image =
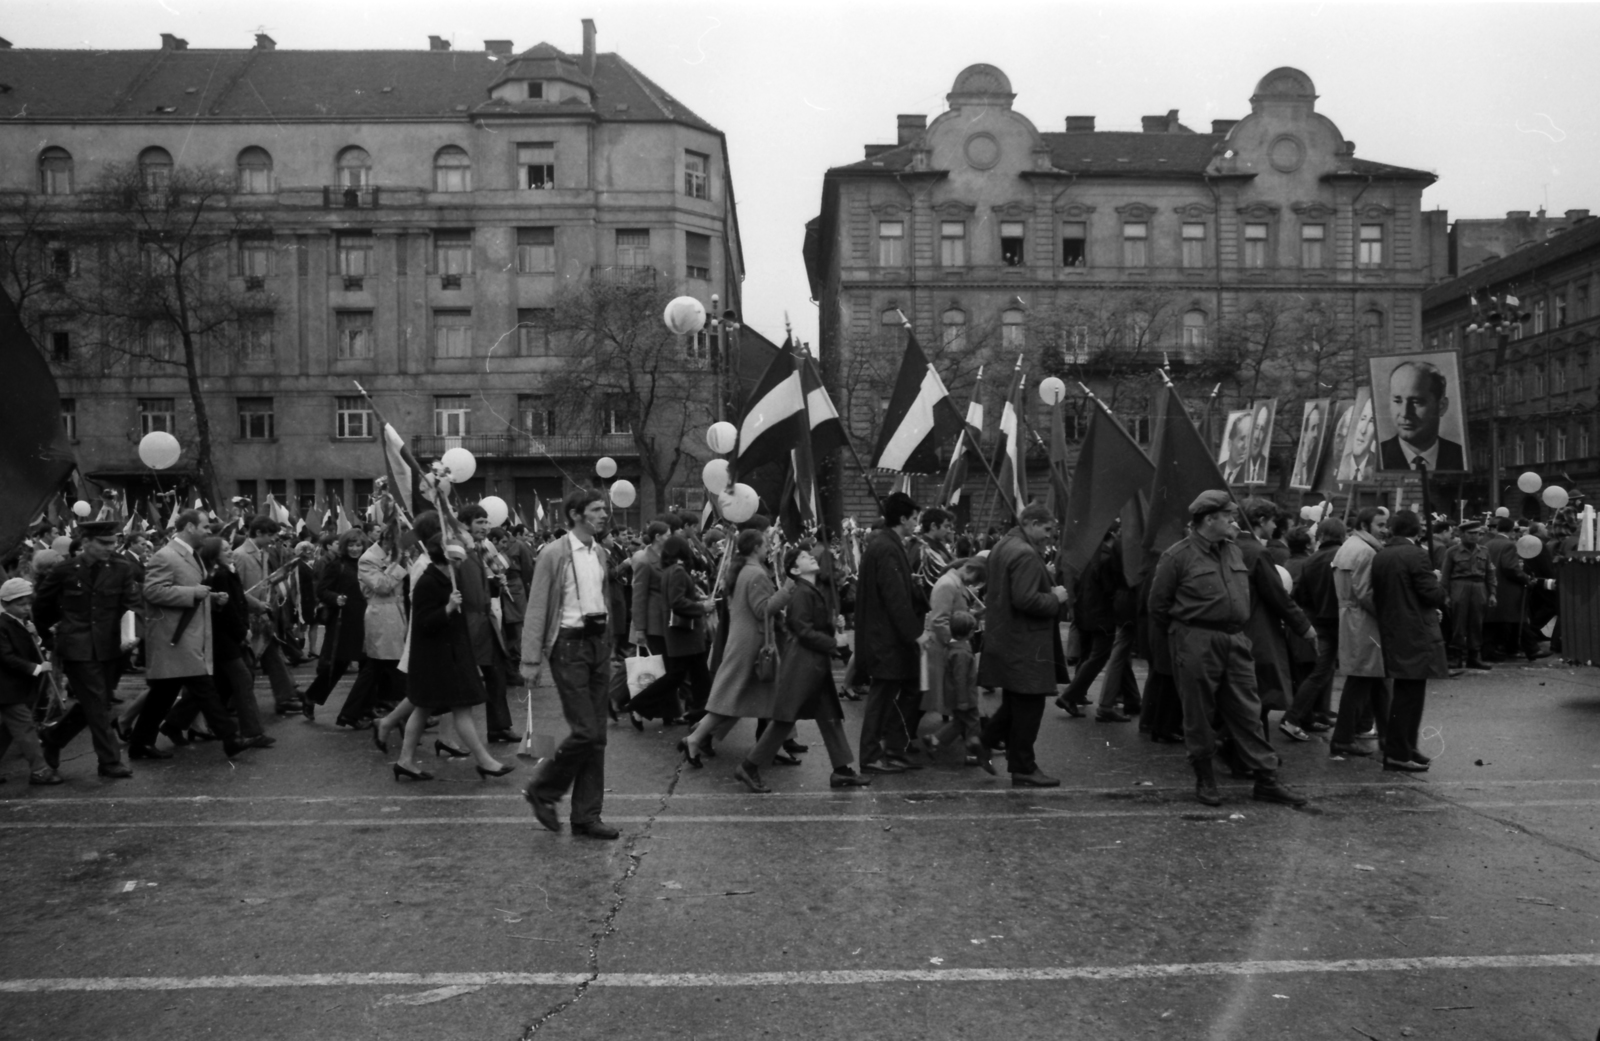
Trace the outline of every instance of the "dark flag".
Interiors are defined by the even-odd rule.
[[[847,436],[838,412],[823,384],[816,361],[807,354],[801,357],[801,379],[811,434],[811,451],[814,458],[828,458],[847,443]]]
[[[876,468],[904,474],[935,474],[940,471],[939,446],[958,434],[963,422],[941,378],[928,361],[913,333],[908,333],[906,350],[889,403],[877,447],[874,453]]]
[[[1130,500],[1150,487],[1156,468],[1149,458],[1117,420],[1097,405],[1090,419],[1088,429],[1081,446],[1073,481],[1076,491],[1065,513],[1059,551],[1065,566],[1080,574],[1093,558],[1112,522],[1124,512]]]
[[[735,457],[737,471],[745,475],[757,467],[776,461],[787,462],[794,443],[805,429],[806,397],[790,344],[786,339],[784,347],[772,359],[748,399],[749,404],[740,422]]]
[[[6,373],[0,407],[0,483],[6,494],[0,497],[0,555],[9,552],[27,536],[29,525],[74,469],[74,454],[62,423],[58,389],[47,362],[23,324],[11,296],[0,291],[0,351]]]
[[[1014,387],[1003,408],[999,424],[1001,439],[997,449],[996,466],[1002,497],[1008,500],[1007,506],[1015,519],[1029,502],[1025,465],[1026,449],[1022,424],[1023,395],[1026,381],[1020,370],[1014,378]]]
[[[953,450],[939,499],[940,504],[947,508],[953,508],[960,503],[967,474],[967,445],[969,438],[973,445],[981,444],[984,410],[980,395],[982,369],[980,365],[969,402],[965,419],[965,436],[958,438]]]
[[[1186,535],[1190,518],[1188,507],[1201,492],[1213,489],[1228,491],[1227,483],[1174,388],[1169,385],[1164,387],[1158,400],[1156,419],[1157,424],[1154,463],[1155,472],[1151,485],[1149,510],[1143,547],[1146,559],[1157,556]],[[1124,561],[1128,571],[1139,571],[1132,563]]]

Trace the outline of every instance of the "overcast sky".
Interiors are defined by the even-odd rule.
[[[745,320],[777,339],[787,311],[801,337],[814,341],[817,322],[800,255],[804,224],[818,212],[824,169],[862,158],[862,144],[894,141],[896,113],[939,114],[956,73],[973,62],[992,62],[1007,73],[1017,94],[1015,107],[1042,130],[1061,130],[1065,114],[1096,115],[1099,129],[1138,129],[1140,116],[1178,109],[1185,124],[1204,131],[1212,118],[1240,118],[1257,79],[1279,65],[1294,65],[1313,77],[1319,106],[1357,146],[1359,157],[1435,171],[1441,180],[1424,194],[1424,205],[1448,210],[1452,218],[1496,216],[1513,209],[1600,208],[1600,4],[1225,4],[891,3],[880,0],[716,3],[501,0],[8,0],[0,33],[21,48],[155,48],[163,31],[186,38],[192,47],[249,47],[254,31],[268,31],[283,49],[425,49],[430,33],[450,38],[458,49],[482,49],[485,38],[511,38],[519,51],[543,40],[567,52],[581,52],[581,17],[597,20],[599,50],[618,52],[728,136],[747,266]]]

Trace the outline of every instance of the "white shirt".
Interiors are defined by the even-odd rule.
[[[1440,443],[1437,438],[1431,448],[1425,451],[1418,451],[1402,439],[1397,442],[1403,451],[1407,467],[1411,469],[1416,469],[1415,460],[1419,457],[1423,459],[1429,472],[1437,470],[1437,461],[1440,447]]]
[[[600,560],[598,540],[592,540],[586,546],[575,533],[567,534],[571,552],[571,566],[564,570],[561,621],[562,628],[582,628],[585,615],[607,614],[604,592],[605,570]]]

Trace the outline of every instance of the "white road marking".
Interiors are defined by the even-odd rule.
[[[1016,982],[1079,980],[1119,981],[1194,977],[1479,970],[1600,968],[1600,954],[1574,953],[1365,959],[1259,961],[1022,968],[893,969],[731,973],[603,973],[594,978],[585,973],[478,972],[474,973],[342,973],[244,976],[47,978],[0,980],[0,993],[31,993],[264,989],[315,987],[416,986],[432,988],[456,988],[498,986],[575,986],[592,979],[591,986],[629,988],[686,988],[851,985],[886,983]]]

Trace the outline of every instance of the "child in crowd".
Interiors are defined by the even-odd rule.
[[[949,626],[950,642],[946,649],[945,674],[943,680],[943,713],[949,717],[939,730],[923,739],[927,752],[932,756],[956,739],[961,739],[966,751],[966,765],[979,765],[992,775],[995,770],[988,752],[980,740],[979,706],[976,685],[976,661],[971,645],[971,638],[976,624],[973,615],[966,611],[955,611],[950,615]]]

